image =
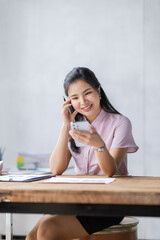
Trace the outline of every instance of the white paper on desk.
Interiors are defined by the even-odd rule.
[[[77,177],[79,178],[69,177],[53,177],[47,180],[43,181],[43,183],[97,183],[108,184],[114,181],[116,179],[114,178],[89,178],[85,177],[87,178],[83,178]]]

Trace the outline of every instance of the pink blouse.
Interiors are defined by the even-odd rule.
[[[108,113],[106,112],[102,109],[98,116],[97,117],[92,123],[93,128],[96,130],[101,137],[105,143],[108,150],[109,151],[113,148],[128,148],[127,153],[132,153],[137,151],[138,149],[137,145],[136,145],[132,135],[132,128],[130,120],[124,116],[119,114]],[[94,148],[90,146],[87,145],[80,147],[80,152],[78,153],[72,151],[70,145],[70,141],[69,143],[69,149],[75,161],[75,166],[76,174],[89,175],[104,175],[104,174],[99,167]],[[126,154],[116,173],[116,175],[126,175],[128,174],[127,167],[127,154]]]

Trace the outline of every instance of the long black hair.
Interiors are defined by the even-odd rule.
[[[84,67],[77,67],[72,69],[72,71],[68,73],[64,81],[64,90],[67,97],[68,95],[68,90],[70,85],[75,82],[81,79],[82,80],[86,82],[98,92],[98,88],[100,87],[100,96],[101,96],[100,100],[100,104],[103,109],[107,112],[116,114],[120,114],[112,105],[106,95],[97,78],[93,72],[89,69]],[[75,142],[72,137],[70,140],[71,142],[71,149],[75,152],[79,152],[79,148],[75,146]],[[75,121],[80,121],[83,119],[83,115],[79,113],[78,113],[75,118]]]

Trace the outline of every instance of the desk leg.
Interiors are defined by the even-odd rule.
[[[13,237],[12,233],[13,235],[12,228],[12,216],[13,218],[12,213],[6,213],[6,240],[12,240],[12,235]]]

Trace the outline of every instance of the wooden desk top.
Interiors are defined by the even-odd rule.
[[[40,182],[22,183],[4,182],[0,182],[0,201],[8,199],[12,202],[16,202],[51,203],[79,203],[102,204],[119,204],[142,205],[160,205],[160,177],[138,177],[127,176],[123,177],[117,177],[115,181],[109,184],[80,184],[44,183]]]

